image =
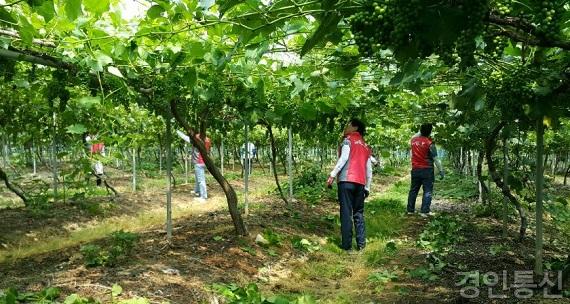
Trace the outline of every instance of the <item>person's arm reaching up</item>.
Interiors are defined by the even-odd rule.
[[[188,136],[182,132],[178,130],[176,130],[177,135],[182,139],[187,142],[190,143],[190,139],[189,136]]]

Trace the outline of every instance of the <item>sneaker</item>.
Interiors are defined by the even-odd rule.
[[[410,215],[415,215],[415,212],[407,212],[407,215],[412,216]]]
[[[429,217],[434,216],[434,213],[430,212],[426,213],[421,213],[420,215],[425,218]]]
[[[361,250],[354,250],[350,249],[352,250],[346,250],[346,253],[351,256],[357,256],[362,254],[364,252]]]

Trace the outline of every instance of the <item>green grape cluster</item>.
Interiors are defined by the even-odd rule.
[[[473,65],[475,61],[473,55],[476,47],[475,38],[484,31],[484,21],[489,10],[489,0],[452,0],[435,2],[431,0],[367,0],[362,5],[362,10],[351,16],[349,21],[354,38],[361,54],[368,57],[375,57],[380,50],[391,49],[392,51],[407,50],[421,58],[427,57],[433,54],[438,54],[443,61],[449,64],[456,64],[457,58],[461,58],[461,63],[466,66]],[[438,31],[442,29],[428,29],[435,22],[425,17],[426,9],[438,12],[453,11],[465,21],[455,27],[448,30],[458,32],[453,41],[442,39],[434,39],[432,31]]]
[[[489,10],[489,5],[488,0],[465,0],[463,1],[458,1],[460,7],[463,11],[466,18],[465,22],[465,26],[457,40],[455,48],[461,60],[461,65],[467,67],[475,64],[475,60],[474,55],[476,47],[475,38],[485,30],[485,22],[484,20]]]
[[[485,84],[486,87],[487,97],[491,104],[496,106],[504,115],[516,117],[521,117],[524,112],[524,105],[529,104],[535,99],[535,93],[533,89],[533,84],[537,77],[532,69],[522,66],[515,69],[503,72],[494,71],[488,78]]]
[[[16,61],[5,59],[0,57],[0,76],[3,76],[5,81],[11,81],[15,75],[16,73]]]
[[[353,15],[349,19],[354,37],[361,53],[369,57],[373,56],[377,52],[382,48],[387,48],[386,43],[392,39],[391,34],[395,29],[395,15],[393,9],[395,0],[378,0],[373,2],[369,1],[363,5],[363,10]]]
[[[425,1],[417,0],[397,0],[393,2],[395,5],[393,9],[394,17],[394,30],[391,34],[392,44],[396,49],[404,46],[419,38],[416,34],[420,25],[419,20],[420,14],[424,7]]]
[[[561,24],[557,21],[562,20],[562,15],[564,12],[564,5],[567,0],[534,0],[533,3],[535,12],[533,22],[538,25],[538,34],[548,39],[553,40],[557,39],[561,31]]]
[[[514,3],[515,5],[515,0],[500,0],[502,1],[497,1],[493,2],[494,6],[493,12],[498,15],[502,17],[508,16],[510,14],[514,11],[513,6]]]
[[[508,45],[508,40],[506,37],[496,36],[489,36],[485,41],[486,44],[485,48],[485,52],[491,56],[492,57],[497,59],[502,57],[503,51]]]
[[[52,74],[52,80],[49,82],[44,91],[44,95],[48,101],[51,108],[55,107],[54,102],[57,99],[59,99],[59,110],[60,112],[64,111],[68,102],[70,98],[70,93],[66,86],[68,78],[68,72],[63,70],[55,70]]]

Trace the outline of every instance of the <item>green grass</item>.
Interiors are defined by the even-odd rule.
[[[393,254],[391,245],[387,248],[386,246],[398,233],[404,226],[405,222],[403,219],[405,210],[405,204],[409,187],[407,182],[399,181],[378,197],[368,202],[365,208],[366,215],[365,215],[367,234],[369,241],[364,255],[366,262],[370,265],[375,265],[382,264],[389,256]]]
[[[119,230],[131,231],[135,232],[142,231],[154,226],[162,226],[164,222],[164,209],[157,208],[152,210],[144,210],[133,216],[125,216],[102,219],[94,225],[70,232],[69,235],[49,237],[42,242],[22,243],[8,250],[0,250],[0,262],[12,259],[17,259],[62,249],[104,238],[113,232]],[[256,187],[249,190],[250,210],[260,211],[267,208],[264,204],[260,204],[255,201],[266,195],[274,186],[273,178],[256,179]],[[78,199],[78,206],[92,215],[105,214],[110,208],[114,208],[114,204],[108,202],[88,203]],[[165,178],[154,179],[144,178],[139,185],[144,186],[145,191],[152,191],[157,188],[164,189],[165,185]],[[202,211],[199,207],[196,209],[174,204],[173,209],[173,220]],[[219,208],[223,208],[227,203],[224,195],[209,200]],[[106,193],[104,189],[93,187],[87,195]],[[243,192],[236,188],[239,202],[243,203]],[[47,204],[47,208],[37,209],[42,212],[49,212],[51,204]],[[216,183],[211,176],[208,183]],[[79,193],[76,191],[66,193]],[[44,235],[43,231],[38,234]]]
[[[313,261],[306,266],[308,267],[302,267],[299,271],[301,278],[312,280],[311,279],[329,278],[333,280],[340,279],[346,276],[348,271],[349,265],[345,264],[342,258],[342,255],[325,255],[326,258],[320,261]]]
[[[436,180],[434,187],[434,193],[439,196],[445,198],[461,200],[467,200],[478,196],[478,187],[476,177],[471,176],[467,175],[461,175],[454,172],[450,172],[450,173],[446,175],[444,181]]]
[[[386,190],[371,197],[365,206],[365,214],[367,241],[367,246],[362,254],[354,256],[348,254],[337,245],[340,241],[339,234],[339,223],[334,216],[323,217],[323,221],[334,224],[326,243],[315,253],[311,254],[308,260],[297,267],[293,276],[283,284],[294,289],[299,289],[314,295],[319,299],[320,303],[354,303],[371,296],[375,291],[364,287],[370,285],[369,278],[370,274],[378,272],[378,268],[396,256],[401,248],[412,245],[398,239],[398,235],[407,223],[404,219],[405,207],[409,185],[408,181],[399,181]],[[327,282],[327,287],[323,287],[323,282]]]
[[[104,238],[115,231],[122,230],[133,232],[138,232],[146,230],[152,227],[161,227],[164,223],[164,211],[161,207],[153,210],[141,210],[141,213],[134,216],[126,216],[107,218],[100,221],[95,225],[82,228],[71,232],[67,235],[50,237],[41,242],[29,243],[23,243],[18,245],[11,249],[5,250],[0,250],[0,263],[8,260],[19,259],[40,254],[75,246]],[[172,215],[174,220],[193,214],[202,212],[199,207],[191,208],[189,206],[173,205],[173,211]],[[225,202],[225,198],[218,198],[211,201],[219,207],[223,206]]]

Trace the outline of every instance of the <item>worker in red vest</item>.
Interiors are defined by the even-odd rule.
[[[90,135],[86,137],[87,143],[90,143],[90,155],[92,159],[95,159],[93,166],[94,171],[96,176],[96,182],[97,186],[101,186],[102,182],[102,178],[104,173],[104,168],[99,156],[105,156],[105,147],[104,143],[100,141],[96,141],[98,137],[94,135]]]
[[[205,172],[206,168],[205,163],[203,157],[196,147],[192,147],[192,163],[194,164],[195,174],[195,187],[193,193],[197,198],[197,200],[201,202],[205,202],[208,197],[207,192],[207,188]],[[177,135],[187,142],[191,144],[190,137],[182,132],[177,130]],[[203,142],[203,143],[206,148],[207,152],[209,153],[211,146],[211,141],[206,135]],[[202,138],[200,134],[196,134],[195,138],[202,142]]]
[[[408,197],[407,211],[410,216],[415,213],[415,202],[421,186],[423,189],[423,193],[421,209],[421,216],[426,217],[431,214],[430,209],[432,197],[434,179],[434,164],[437,166],[440,177],[444,179],[444,171],[440,161],[437,157],[437,150],[433,141],[430,137],[433,128],[432,124],[423,124],[420,128],[420,132],[413,136],[410,142],[411,148],[411,161],[412,165],[411,178],[411,185]]]
[[[365,131],[365,127],[364,123],[357,119],[351,119],[344,130],[344,137],[340,149],[339,158],[326,183],[330,188],[337,177],[338,193],[338,197],[340,204],[341,234],[342,238],[341,244],[341,248],[348,251],[352,249],[352,233],[354,224],[356,232],[356,249],[361,250],[366,246],[365,233],[364,208],[364,200],[369,194],[372,176],[371,150],[364,140]]]

